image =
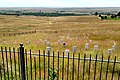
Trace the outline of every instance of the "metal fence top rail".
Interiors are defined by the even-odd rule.
[[[74,57],[68,56],[70,57],[66,56],[58,56],[54,55],[54,56],[51,54],[49,54],[49,55],[45,53],[46,54],[40,54],[40,56],[52,57],[61,58],[66,58],[78,60],[85,60],[89,61],[92,60],[91,61],[104,62],[116,63],[120,64],[120,61],[116,61],[116,62],[113,60],[105,60],[92,58],[91,59],[89,58],[85,57],[87,58],[82,58]],[[5,50],[1,51],[0,49],[0,52],[7,52],[20,53],[19,51],[15,51],[11,50],[12,51],[8,50]],[[39,53],[32,53],[31,51],[31,55],[35,57],[39,57]],[[30,55],[30,52],[26,52],[24,53]]]
[[[70,59],[81,60],[88,60],[89,62],[89,60],[93,61],[102,62],[108,62],[109,61],[111,63],[115,63],[113,62],[118,63],[120,64],[120,61],[116,61],[116,62],[113,60],[106,60],[98,59],[90,58],[92,59],[88,58],[83,58],[73,57],[69,56],[69,60]],[[55,55],[54,56],[50,54],[51,55],[45,54],[40,54],[40,55],[41,56],[45,56],[49,57],[47,56],[51,57],[64,58],[62,57],[67,58],[68,58],[68,56],[59,56],[59,57]],[[30,54],[33,55],[36,57],[38,57],[39,55],[39,54]],[[31,53],[26,53],[29,54]]]

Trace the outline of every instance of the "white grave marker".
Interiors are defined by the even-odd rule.
[[[112,49],[108,49],[108,54],[109,56],[112,52]]]
[[[26,42],[27,45],[31,43],[30,42],[29,40],[27,41]]]
[[[90,37],[90,34],[88,34],[88,37]]]
[[[113,51],[115,51],[116,47],[116,45],[113,45],[112,48]]]
[[[90,45],[92,42],[92,40],[89,40]]]
[[[61,42],[61,40],[58,40],[58,44],[62,43]]]
[[[63,41],[62,37],[60,40]]]
[[[47,44],[47,40],[44,40],[45,46]]]
[[[85,49],[88,50],[89,46],[89,44],[87,43],[85,43]]]
[[[69,50],[70,49],[66,49],[65,52],[65,53],[68,58]],[[69,56],[70,56],[70,55],[69,54]]]
[[[3,42],[6,43],[6,40],[4,38]]]
[[[98,51],[98,45],[94,45],[94,50],[95,52]]]
[[[94,32],[94,36],[96,33],[97,32]]]
[[[75,46],[73,46],[73,53],[76,53],[77,47]]]
[[[86,37],[87,41],[89,38],[90,37]]]
[[[83,33],[83,37],[85,34],[86,33]]]
[[[78,37],[76,37],[76,40],[78,40]]]
[[[46,47],[46,53],[50,52],[48,53],[50,53],[51,48],[50,47]]]
[[[39,38],[38,43],[42,43],[42,39],[40,39]]]
[[[116,42],[114,42],[114,45],[116,45]]]
[[[50,42],[47,42],[47,46],[50,46]]]
[[[66,40],[67,39],[71,38],[68,36],[70,35],[66,36]]]
[[[26,41],[26,43],[27,45],[31,43],[31,39],[30,39]]]

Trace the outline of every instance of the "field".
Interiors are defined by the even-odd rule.
[[[61,56],[62,56],[62,52],[69,48],[70,52],[70,56],[72,56],[72,50],[73,46],[77,46],[77,52],[75,53],[75,57],[78,57],[78,53],[82,54],[81,55],[82,58],[85,53],[87,58],[91,54],[93,59],[97,53],[100,60],[101,58],[102,53],[104,55],[104,59],[107,59],[108,57],[108,49],[112,48],[113,45],[116,45],[115,51],[114,49],[111,54],[111,59],[113,60],[115,55],[116,57],[117,55],[117,60],[120,60],[119,56],[120,56],[120,31],[120,21],[118,20],[101,20],[96,16],[71,16],[65,17],[67,16],[59,17],[46,17],[26,16],[0,16],[0,34],[1,36],[0,41],[0,45],[4,47],[15,47],[16,49],[18,48],[20,43],[23,43],[26,50],[32,49],[32,53],[38,54],[37,53],[40,49],[42,53],[44,49],[45,51],[47,46],[45,43],[45,41],[46,41],[50,42],[51,52],[54,51],[56,56],[58,51],[59,51]],[[30,31],[36,31],[36,33],[27,34],[23,34],[14,36],[14,35],[7,36],[3,36],[3,32],[5,34],[22,33],[27,32]],[[76,59],[75,66],[75,74],[79,73],[78,72],[77,68],[78,64],[76,63],[78,62]],[[85,43],[88,43],[89,45],[89,49],[87,50],[85,50]],[[98,74],[100,73],[100,67],[100,63],[98,63],[99,66],[97,66]],[[94,51],[94,45],[98,45],[98,50],[96,51]],[[105,73],[106,65],[108,64],[104,63],[103,70]],[[38,71],[38,58],[36,58],[37,60],[36,65]],[[66,42],[66,46],[64,47],[62,46],[63,42]],[[57,66],[57,58],[55,58],[55,66]],[[92,66],[91,69],[91,73],[93,73],[94,66]],[[60,67],[63,67],[62,66],[62,60],[60,60]],[[86,66],[86,72],[88,68],[88,64],[85,64]],[[67,64],[67,59],[65,59],[65,65],[68,65]],[[70,66],[72,66],[72,60],[70,60]],[[41,65],[42,72],[43,74],[43,65]],[[31,63],[28,63],[28,68],[30,67]],[[116,65],[116,71],[119,66],[120,65]],[[28,62],[30,62],[29,59],[30,58],[28,55]],[[44,58],[41,58],[41,62],[42,62]],[[85,63],[83,61],[80,62],[84,64]],[[67,70],[67,67],[65,66],[65,70]],[[94,63],[95,62],[90,63],[93,65]],[[111,65],[110,67],[109,65],[110,69],[112,69]],[[61,68],[61,70],[60,74],[62,72],[62,68]],[[60,41],[58,45],[58,40]],[[92,76],[93,76],[93,74],[89,74]],[[89,63],[88,60],[86,63]],[[29,75],[30,77],[30,73],[28,73]],[[88,78],[85,76],[86,77],[85,80]],[[34,66],[34,62],[33,65],[31,66]],[[48,65],[48,63],[45,64]],[[52,66],[52,64],[49,65]],[[28,71],[30,71],[29,68]],[[72,72],[69,73],[72,74]],[[46,60],[47,62],[47,57]],[[51,61],[52,63],[52,58]],[[45,63],[40,63],[43,64]],[[110,72],[110,74],[109,77],[111,74]]]
[[[111,48],[113,44],[115,44],[117,45],[116,50],[110,55],[118,56],[120,51],[119,47],[120,43],[120,21],[118,20],[101,20],[96,16],[84,16],[76,17],[72,16],[68,17],[45,17],[27,16],[18,16],[20,17],[12,16],[0,16],[0,32],[1,36],[3,33],[19,33],[36,30],[36,33],[32,34],[28,34],[15,36],[11,36],[1,37],[0,42],[1,46],[14,47],[19,47],[19,44],[22,43],[24,44],[25,48],[30,49],[32,49],[34,53],[37,52],[39,51],[37,50],[46,50],[45,40],[49,41],[51,46],[51,50],[57,52],[59,51],[62,52],[66,49],[69,49],[72,54],[72,48],[73,46],[77,46],[77,53],[85,54],[84,53],[95,55],[94,54],[94,53],[108,55],[107,52],[107,50]],[[97,52],[94,52],[94,45],[98,45],[99,47]],[[85,43],[89,43],[89,50],[85,50]],[[62,46],[62,42],[66,42],[66,47],[64,47]],[[58,45],[58,41],[59,39],[61,43],[59,44]],[[49,33],[46,32],[49,31]],[[51,34],[50,32],[51,30]]]

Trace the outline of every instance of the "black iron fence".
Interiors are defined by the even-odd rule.
[[[31,50],[28,52],[25,48],[24,50],[23,44],[20,44],[20,48],[17,49],[17,51],[14,47],[13,49],[5,47],[6,48],[1,47],[0,54],[0,80],[62,80],[60,79],[65,80],[120,80],[120,61],[117,61],[116,56],[115,56],[114,60],[110,60],[110,56],[109,55],[107,60],[104,60],[104,56],[103,55],[99,56],[97,55],[93,56],[90,54],[89,56],[85,54],[83,55],[75,53],[72,54],[72,56],[68,54],[66,57],[66,55],[63,51],[63,53],[56,52],[58,53],[53,52],[45,53],[45,51],[40,52],[40,49],[38,53],[33,54]]]

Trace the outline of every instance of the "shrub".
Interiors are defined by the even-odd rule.
[[[112,13],[111,18],[116,18],[117,16],[118,15],[113,15]]]
[[[98,12],[93,13],[95,14],[96,17],[98,14]]]
[[[58,74],[57,76],[58,69],[56,68],[55,67],[54,72],[52,68],[49,68],[49,79],[52,80],[57,80]],[[54,75],[53,76],[53,74],[54,74]]]
[[[104,16],[101,16],[102,21],[104,18]]]
[[[107,19],[107,16],[103,17],[106,19]]]

